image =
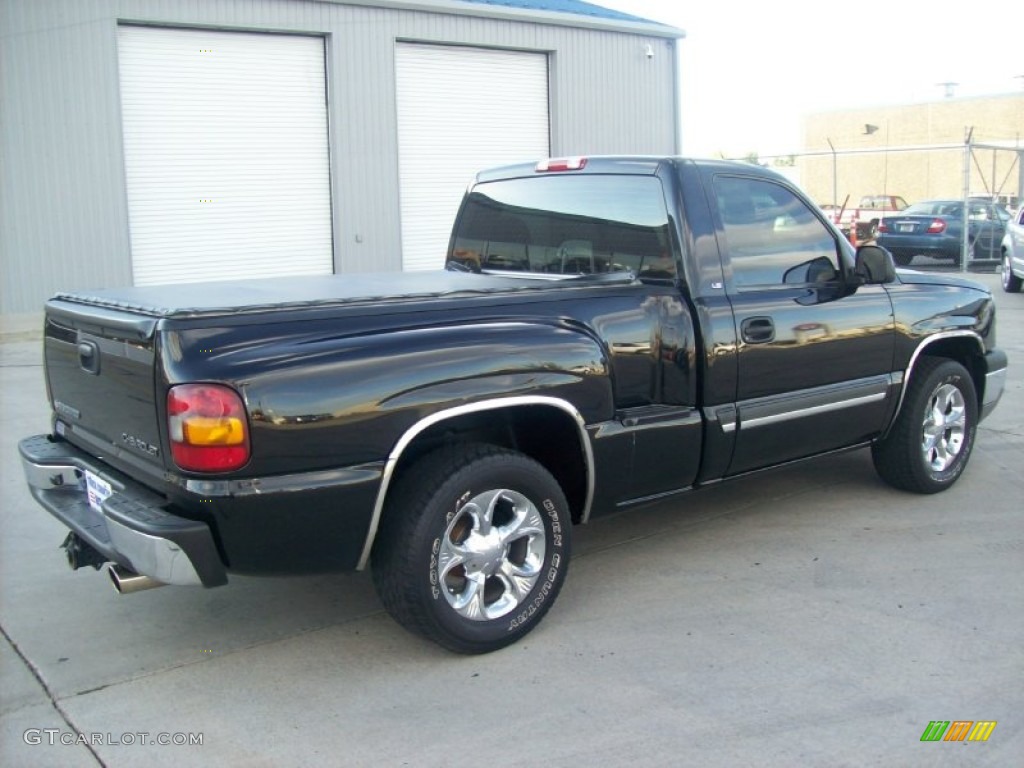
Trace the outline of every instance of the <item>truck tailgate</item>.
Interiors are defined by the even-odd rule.
[[[47,304],[44,346],[48,387],[52,405],[58,419],[57,432],[114,464],[148,465],[152,470],[159,470],[164,464],[155,391],[154,318],[110,309],[54,300]]]

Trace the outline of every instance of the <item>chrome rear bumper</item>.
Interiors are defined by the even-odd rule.
[[[218,586],[227,583],[226,569],[220,559],[209,525],[167,512],[167,500],[66,442],[43,435],[23,439],[18,445],[24,472],[33,497],[94,549],[112,562],[164,584]],[[88,472],[110,485],[112,494],[94,506],[90,504],[85,479]]]

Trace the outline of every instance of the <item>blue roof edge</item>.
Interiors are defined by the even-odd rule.
[[[613,31],[671,39],[682,39],[687,36],[684,30],[665,24],[610,9],[582,0],[319,0],[328,3],[390,9],[478,16],[492,18]]]
[[[536,10],[577,15],[611,20],[637,22],[648,24],[659,24],[651,20],[591,3],[580,0],[461,0],[465,2],[494,6],[500,6],[528,10]]]

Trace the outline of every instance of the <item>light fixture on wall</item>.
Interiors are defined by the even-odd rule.
[[[653,46],[649,43],[647,43],[645,49],[645,56],[649,59],[653,59],[654,55],[654,51]]]

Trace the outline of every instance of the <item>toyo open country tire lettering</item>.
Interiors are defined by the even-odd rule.
[[[373,553],[372,568],[376,589],[386,609],[404,627],[451,650],[464,653],[485,653],[512,644],[533,629],[553,604],[564,581],[568,565],[571,523],[568,505],[560,486],[544,467],[525,455],[492,445],[462,444],[445,447],[425,456],[404,473],[387,503]]]
[[[920,359],[913,373],[900,414],[887,437],[872,447],[874,466],[883,479],[897,488],[920,493],[935,493],[950,487],[961,475],[968,462],[974,443],[978,417],[978,404],[974,384],[965,368],[956,361],[925,356]]]

